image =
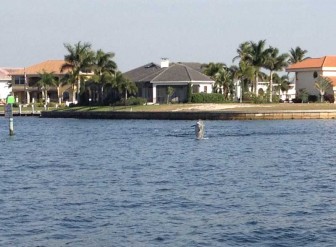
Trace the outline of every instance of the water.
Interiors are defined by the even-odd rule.
[[[0,118],[0,246],[336,246],[336,140],[335,136],[336,120],[274,121],[205,121],[205,140],[195,140],[193,121],[176,121],[43,119],[27,118],[14,118],[15,136],[9,138],[7,119]]]

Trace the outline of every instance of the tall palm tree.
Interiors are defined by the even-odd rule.
[[[92,81],[96,83],[97,83],[100,88],[99,93],[99,100],[101,104],[103,102],[104,92],[104,87],[114,79],[114,75],[116,71],[117,67],[117,64],[113,61],[114,53],[110,52],[105,53],[103,50],[99,49],[96,53],[93,68],[94,72],[94,76],[92,77]]]
[[[279,54],[279,50],[277,48],[271,47],[266,50],[267,51],[266,54],[267,54],[265,62],[264,67],[270,71],[270,86],[269,84],[270,90],[270,96],[269,101],[272,102],[273,90],[273,74],[275,71],[279,71],[283,70],[283,68],[287,66],[288,62],[287,63],[288,54]]]
[[[248,63],[249,62],[240,61],[239,66],[235,66],[235,65],[230,67],[231,72],[233,73],[233,77],[239,81],[240,81],[240,103],[244,102],[243,101],[244,85],[245,81],[249,81],[253,80],[255,73],[255,68]]]
[[[250,61],[249,61],[254,68],[254,82],[253,89],[255,94],[257,94],[257,87],[259,79],[260,71],[261,68],[265,67],[265,63],[267,58],[267,54],[268,52],[266,48],[265,50],[266,40],[261,40],[257,42],[250,41],[251,50]]]
[[[289,63],[292,64],[302,61],[305,57],[305,54],[309,51],[305,50],[302,50],[298,45],[295,49],[291,48],[289,52]]]
[[[324,96],[326,91],[332,87],[331,80],[327,77],[318,76],[316,80],[315,85],[316,89],[320,91],[319,92],[321,97],[321,102],[325,101],[324,100]]]
[[[54,86],[56,81],[55,78],[54,72],[47,72],[44,70],[40,73],[39,74],[40,80],[39,80],[35,83],[39,86],[38,87],[42,89],[42,96],[45,100],[45,105],[47,105],[48,101],[47,102],[48,96],[48,91],[51,86]]]
[[[237,53],[238,55],[232,59],[232,62],[235,62],[235,60],[240,59],[240,61],[245,61],[243,62],[250,61],[251,61],[251,56],[252,50],[251,43],[249,42],[244,42],[240,44],[237,50]]]
[[[94,57],[94,53],[91,49],[91,44],[85,42],[83,44],[80,40],[79,42],[73,45],[66,43],[64,45],[69,54],[65,55],[64,59],[66,63],[62,65],[61,71],[68,70],[71,75],[71,77],[75,78],[77,82],[77,100],[79,103],[80,97],[80,90],[81,74],[84,72],[88,72],[92,70],[93,61]]]

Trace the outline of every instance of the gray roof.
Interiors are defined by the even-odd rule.
[[[201,63],[178,63],[172,64],[167,68],[162,68],[154,63],[150,63],[145,65],[124,73],[125,77],[135,82],[186,82],[213,82],[213,80],[209,77],[200,72],[201,70]]]
[[[135,82],[145,82],[150,81],[160,73],[163,69],[158,65],[154,63],[149,63],[147,64],[129,71],[124,73],[123,75],[128,79]]]

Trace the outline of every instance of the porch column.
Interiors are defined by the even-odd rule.
[[[153,84],[153,103],[155,104],[157,101],[156,96],[157,98],[156,85],[157,84]]]
[[[30,92],[28,91],[26,92],[27,102],[25,103],[30,104]]]

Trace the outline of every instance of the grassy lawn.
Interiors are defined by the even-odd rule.
[[[263,111],[273,111],[296,110],[296,111],[303,110],[336,110],[336,104],[324,103],[312,103],[306,104],[296,103],[262,104],[252,104],[226,103],[224,104],[173,104],[153,105],[131,106],[85,106],[66,108],[49,108],[49,111],[53,110],[62,111],[128,111],[194,111],[242,111],[246,112]],[[33,108],[29,107],[22,108],[22,112],[31,112]],[[38,107],[34,109],[36,112],[40,111],[44,111],[44,107]],[[0,112],[4,112],[4,106],[0,106]],[[19,108],[13,108],[14,112],[19,112]]]

